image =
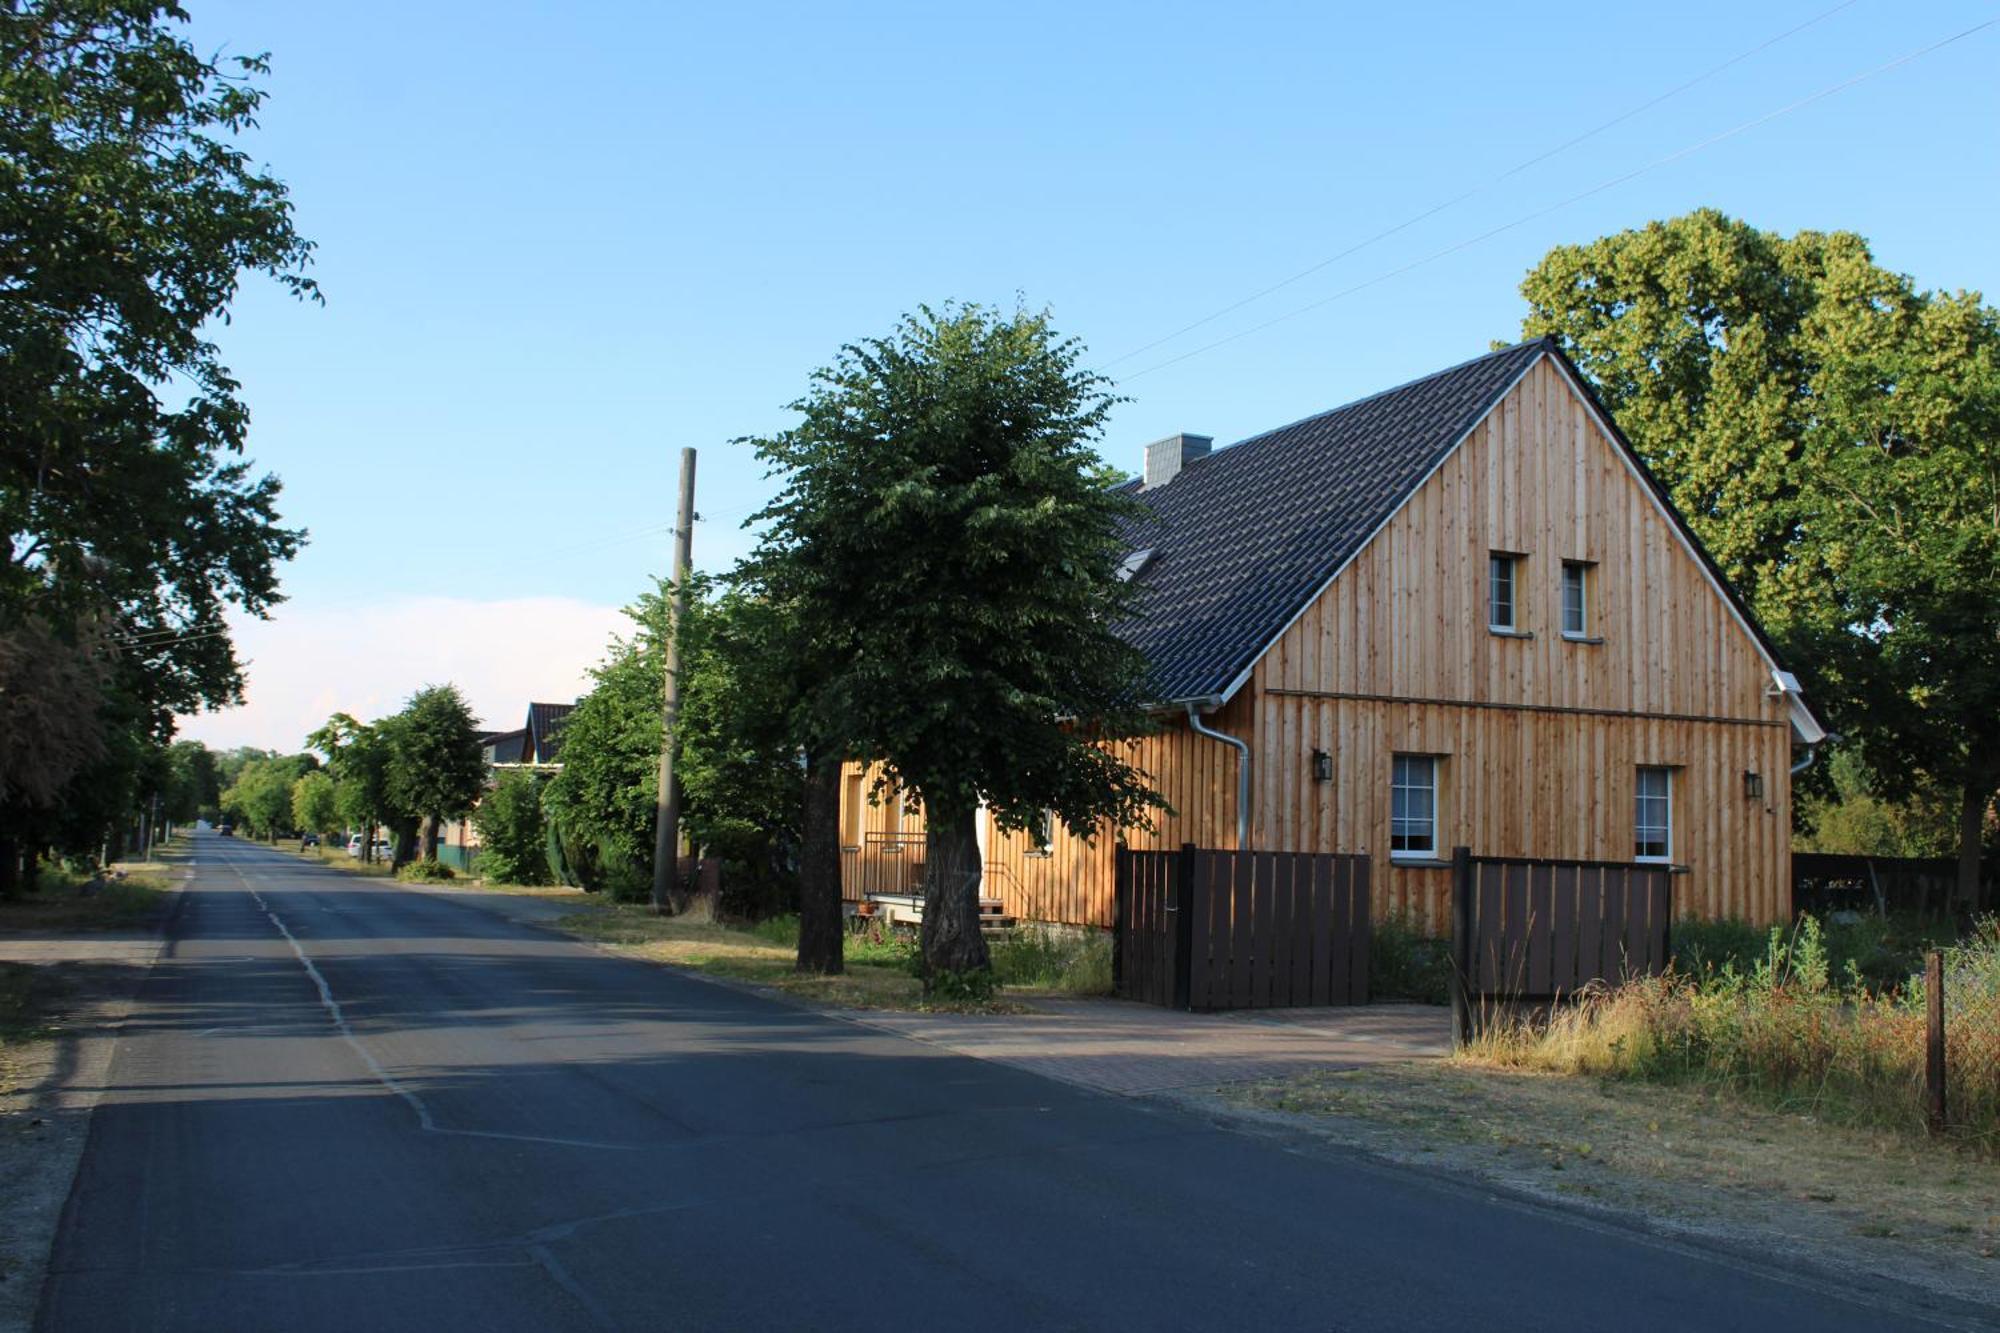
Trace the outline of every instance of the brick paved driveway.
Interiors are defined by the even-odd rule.
[[[1343,1068],[1448,1055],[1450,1048],[1450,1010],[1436,1006],[1388,1004],[1349,1008],[1266,1010],[1213,1015],[1181,1013],[1124,1000],[1036,1000],[1038,1013],[1010,1016],[898,1013],[847,1015],[857,1021],[974,1057],[999,1061],[1070,1083],[1118,1095],[1135,1095],[1294,1075],[1314,1069]]]

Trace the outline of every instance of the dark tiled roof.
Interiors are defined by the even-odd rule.
[[[517,729],[512,731],[488,733],[482,740],[482,747],[491,763],[519,763],[523,761],[527,738],[526,729]]]
[[[1450,449],[1553,343],[1539,340],[1511,347],[1250,439],[1191,462],[1168,484],[1138,493],[1150,515],[1128,523],[1124,535],[1130,546],[1155,552],[1137,578],[1139,615],[1120,632],[1147,655],[1151,670],[1147,696],[1163,703],[1221,695],[1381,524],[1401,506]]]
[[[527,754],[530,762],[553,763],[560,754],[562,724],[573,709],[575,705],[530,702],[526,729],[528,736]]]

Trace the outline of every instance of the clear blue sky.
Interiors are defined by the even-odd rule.
[[[664,563],[678,447],[701,449],[697,563],[725,566],[747,547],[737,522],[766,492],[757,463],[729,439],[780,427],[812,368],[920,302],[1027,300],[1107,362],[1511,168],[1833,7],[1830,0],[1659,6],[992,5],[540,3],[296,5],[190,0],[202,44],[273,53],[272,100],[251,148],[293,187],[301,230],[316,241],[326,308],[300,307],[253,281],[220,337],[253,411],[254,457],[285,478],[287,517],[313,530],[279,618],[433,595],[479,601],[542,595],[613,607]],[[1160,348],[1113,363],[1128,394],[1103,449],[1134,468],[1144,441],[1180,429],[1233,440],[1461,359],[1519,331],[1519,277],[1549,248],[1711,204],[1771,230],[1851,228],[1871,238],[1878,260],[1930,286],[2000,290],[2000,26],[1429,264],[1152,373],[1132,374],[1512,221],[2000,13],[1994,4],[1854,2],[1756,56],[1415,226]],[[411,687],[439,673],[413,657]]]

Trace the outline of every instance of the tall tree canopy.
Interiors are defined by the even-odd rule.
[[[455,685],[428,686],[412,696],[402,711],[381,723],[380,730],[387,744],[386,797],[391,811],[422,823],[424,860],[436,860],[441,822],[468,814],[483,792],[486,776],[477,721]],[[409,826],[392,818],[401,842],[408,842]],[[397,863],[407,859],[408,847],[398,847]]]
[[[983,803],[1008,828],[1026,828],[1048,809],[1079,835],[1145,819],[1158,796],[1105,739],[1126,727],[1143,660],[1109,628],[1131,607],[1116,525],[1131,504],[1092,447],[1115,400],[1105,379],[1080,367],[1081,344],[1058,336],[1044,313],[962,306],[920,310],[886,336],[844,346],[834,364],[815,373],[793,429],[754,443],[783,483],[754,562],[807,623],[852,627],[815,688],[818,714],[836,719],[856,755],[883,763],[889,780],[915,790],[925,809],[928,846],[923,938],[927,977],[985,975],[989,958],[976,921],[981,865],[974,822]]]
[[[268,72],[264,58],[206,59],[186,40],[179,6],[135,0],[13,0],[0,18],[0,537],[0,621],[37,613],[55,625],[110,611],[124,636],[127,683],[155,717],[235,700],[241,676],[221,614],[227,602],[259,614],[277,599],[276,565],[294,552],[303,536],[278,522],[278,482],[241,461],[249,414],[206,329],[227,310],[245,271],[263,272],[303,298],[318,295],[304,272],[312,247],[295,232],[286,187],[253,164],[238,144],[267,94],[253,81]]]
[[[1976,294],[1919,292],[1909,278],[1876,266],[1864,239],[1849,233],[1768,234],[1709,209],[1550,253],[1522,283],[1531,308],[1523,331],[1558,336],[1729,576],[1782,640],[1842,730],[1862,742],[1869,768],[1899,797],[1936,785],[1959,792],[1960,895],[1969,902],[1977,892],[1983,819],[2000,784],[2000,319]]]

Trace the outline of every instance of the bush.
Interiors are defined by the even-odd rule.
[[[1058,991],[1075,995],[1109,995],[1112,991],[1112,938],[1109,932],[1065,930],[1047,927],[1024,927],[1013,930],[991,941],[991,956],[994,979],[999,985]]]
[[[1374,924],[1370,954],[1370,994],[1374,1000],[1400,1000],[1434,1004],[1448,1004],[1452,964],[1450,938],[1428,934],[1414,915],[1406,912]]]
[[[547,831],[541,805],[542,780],[533,773],[517,770],[504,772],[473,811],[472,821],[481,838],[480,873],[494,882],[532,885],[548,883],[551,879],[546,849]]]
[[[396,879],[406,882],[436,882],[449,881],[456,878],[455,871],[435,859],[423,859],[410,862],[396,872]]]

